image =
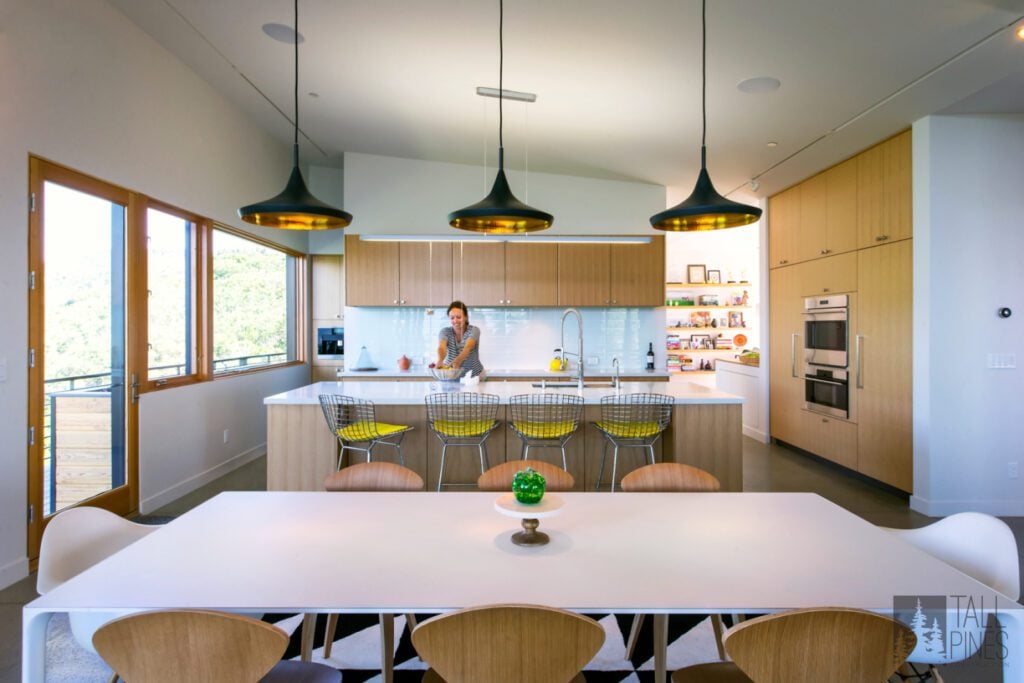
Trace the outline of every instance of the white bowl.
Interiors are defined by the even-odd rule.
[[[460,379],[467,370],[464,368],[444,368],[446,369],[436,368],[429,368],[430,372],[435,379],[443,381],[456,381]]]

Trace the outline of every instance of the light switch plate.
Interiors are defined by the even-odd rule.
[[[4,359],[0,359],[0,382],[7,382],[7,362],[6,358],[2,358]]]

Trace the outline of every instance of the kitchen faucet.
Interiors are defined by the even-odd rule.
[[[620,388],[620,366],[618,358],[614,356],[612,363],[614,370],[613,387],[618,391]]]
[[[578,371],[577,380],[577,385],[579,390],[584,389],[584,366],[583,343],[583,330],[582,317],[579,311],[574,308],[569,308],[562,314],[561,321],[561,361],[564,368],[566,355],[575,355],[578,361],[577,366]],[[565,351],[564,335],[564,326],[566,318],[570,314],[574,314],[577,320],[578,330],[578,352],[575,354]]]

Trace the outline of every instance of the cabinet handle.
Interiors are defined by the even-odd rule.
[[[833,250],[825,248],[827,249],[824,249],[820,252],[824,255],[826,255],[832,252],[832,251]]]
[[[612,300],[611,304],[617,304],[617,300]]]
[[[827,423],[829,422],[828,419],[824,418],[821,419],[822,423]]]
[[[799,335],[798,333],[793,333],[791,336],[791,374],[792,378],[798,378],[796,371],[796,341]]]
[[[823,288],[823,292],[826,293],[830,292],[830,288]]]
[[[884,235],[879,235],[875,237],[875,241],[877,242],[881,242],[889,239],[889,237],[890,236],[882,234]]]
[[[400,302],[397,300],[398,299],[394,300],[393,301],[394,304],[398,304]]]
[[[863,388],[862,373],[862,345],[863,335],[855,335],[855,353],[856,375],[856,388],[860,389]]]
[[[784,265],[788,263],[789,262],[787,259],[783,259],[779,261],[780,266],[781,265]]]

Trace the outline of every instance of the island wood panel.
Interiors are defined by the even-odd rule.
[[[469,307],[503,305],[505,298],[505,243],[477,243],[461,242],[453,245],[453,298],[464,302]]]
[[[268,407],[267,472],[267,490],[272,491],[284,490],[295,491],[322,491],[325,477],[336,470],[337,464],[338,442],[328,427],[319,405],[275,405]]]
[[[558,281],[558,244],[539,244],[505,243],[505,304],[515,306],[551,306],[557,301]]]
[[[860,288],[858,294],[859,306],[856,330],[861,337],[861,357],[852,359],[850,387],[857,385],[858,371],[861,386],[850,390],[857,395],[857,415],[860,428],[858,443],[858,471],[909,493],[913,487],[912,414],[912,240],[858,251]],[[855,339],[851,337],[851,347],[855,347]]]
[[[654,236],[649,244],[631,244],[611,245],[609,264],[610,280],[609,291],[612,306],[662,306],[665,299],[665,241],[663,236]]]
[[[399,301],[398,275],[397,271],[399,262],[399,244],[395,242],[383,242],[363,241],[354,235],[347,235],[345,239],[346,259],[345,273],[347,304],[353,306],[390,306],[397,305]]]
[[[606,443],[607,447],[601,490],[606,491],[610,489],[613,463],[613,448],[601,431],[593,425],[601,419],[601,405],[586,405],[584,411],[585,431],[581,425],[585,440],[584,475],[584,490],[589,491],[595,490]],[[620,448],[615,476],[617,490],[623,476],[637,468],[649,464],[648,453],[645,448],[628,447]],[[654,454],[655,462],[662,462],[664,435],[654,444]]]
[[[610,259],[610,244],[558,244],[558,306],[605,306],[611,302],[609,273]]]
[[[664,459],[668,462],[675,462],[694,466],[709,472],[719,479],[723,491],[739,492],[743,490],[742,435],[742,404],[728,404],[710,405],[690,404],[674,406],[673,419],[664,437],[666,443]]]
[[[453,267],[452,244],[444,242],[400,242],[399,247],[399,301],[401,305],[416,306],[445,306],[453,300]]]
[[[912,163],[911,132],[908,130],[869,149],[857,156],[858,214],[858,248],[873,247],[881,242],[890,242],[910,238],[912,234]]]
[[[441,491],[476,490],[476,483],[481,473],[479,452],[476,446],[450,445],[447,450],[445,466],[445,486]],[[499,424],[485,441],[486,461],[486,468],[505,462],[508,427],[505,422],[506,406],[499,406],[496,418]],[[427,435],[427,489],[436,492],[440,474],[442,443],[427,425],[425,430]],[[426,407],[419,409],[424,412],[424,420]]]

